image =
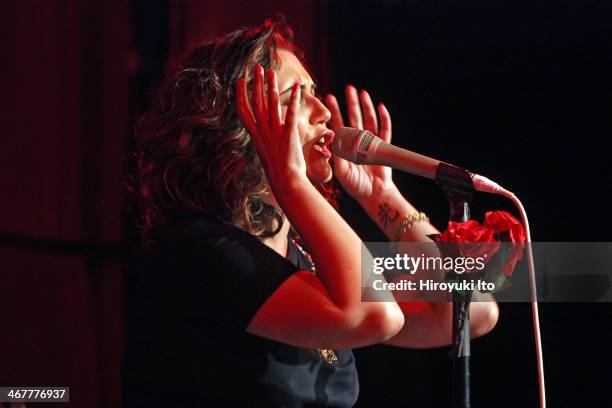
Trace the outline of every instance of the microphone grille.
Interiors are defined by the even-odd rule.
[[[361,133],[361,139],[359,143],[357,154],[362,161],[365,161],[367,157],[367,152],[369,148],[370,145],[374,139],[373,135],[366,131]]]
[[[369,132],[352,128],[345,127],[335,130],[335,138],[332,144],[332,151],[337,155],[347,160],[357,163],[366,163],[367,153],[370,146],[375,137]]]

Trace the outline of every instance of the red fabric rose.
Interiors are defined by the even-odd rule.
[[[448,243],[459,243],[457,246],[461,256],[474,258],[485,257],[485,264],[499,250],[499,242],[495,239],[493,230],[481,225],[476,220],[470,220],[465,222],[456,222],[450,221],[446,230],[438,237],[437,242]]]
[[[521,223],[510,214],[504,211],[492,211],[486,213],[483,225],[472,219],[466,222],[449,222],[448,227],[444,233],[430,236],[438,245],[440,251],[444,256],[457,257],[485,258],[484,261],[487,265],[483,272],[487,281],[496,283],[496,289],[490,292],[501,291],[511,283],[505,278],[511,276],[517,264],[522,257],[526,239],[525,231]]]
[[[479,243],[491,243],[496,242],[494,235],[495,232],[491,229],[480,225],[476,220],[470,220],[466,222],[457,222],[449,221],[447,229],[440,236],[440,242]]]
[[[525,242],[525,232],[521,223],[513,216],[507,212],[503,211],[490,211],[485,214],[484,226],[493,229],[494,233],[497,234],[508,231],[510,236],[508,242]]]
[[[484,226],[491,229],[502,241],[512,243],[509,256],[502,266],[503,273],[507,276],[511,276],[516,265],[522,257],[525,239],[525,231],[522,224],[513,216],[507,212],[503,211],[490,211],[485,214]]]

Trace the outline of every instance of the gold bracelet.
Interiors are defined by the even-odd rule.
[[[401,238],[408,229],[410,229],[415,222],[429,221],[429,219],[424,212],[413,212],[403,217],[398,230],[395,235],[395,241],[399,242]]]

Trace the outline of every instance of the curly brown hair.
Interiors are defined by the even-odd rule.
[[[285,217],[280,210],[267,203],[269,186],[250,137],[239,118],[235,106],[235,83],[238,78],[244,78],[250,86],[254,66],[259,63],[265,68],[276,68],[278,63],[276,50],[280,48],[291,50],[303,63],[303,54],[294,41],[293,31],[282,16],[278,16],[257,27],[242,28],[220,37],[202,43],[193,50],[171,70],[161,85],[158,98],[147,113],[141,117],[136,126],[137,145],[137,168],[133,178],[131,189],[140,207],[143,245],[148,249],[157,241],[160,230],[171,222],[173,217],[185,213],[202,213],[242,229],[261,238],[276,235],[282,226]],[[329,184],[320,186],[319,191],[332,201],[336,190]]]

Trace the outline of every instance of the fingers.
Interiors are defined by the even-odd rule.
[[[364,89],[360,93],[360,99],[363,118],[364,129],[369,131],[376,135],[377,135],[379,130],[377,121],[376,112],[372,101],[368,93]]]
[[[380,119],[380,124],[379,135],[378,135],[381,139],[387,143],[390,143],[391,139],[392,131],[392,127],[391,118],[389,113],[383,103],[379,103],[378,108]]]
[[[268,108],[269,122],[270,128],[275,130],[279,129],[282,125],[281,114],[281,110],[279,102],[279,96],[278,83],[277,76],[275,71],[269,68],[268,73]]]
[[[349,126],[355,128],[359,129],[363,129],[363,122],[359,100],[356,88],[351,85],[348,85],[345,90],[345,96],[347,104],[348,117],[349,121]]]
[[[267,105],[264,93],[264,70],[262,66],[258,64],[255,68],[253,74],[252,97],[252,112],[250,107],[246,83],[244,79],[237,80],[236,85],[236,96],[237,110],[242,121],[246,128],[253,137],[258,137],[269,138],[271,129],[277,129],[282,125],[279,98],[278,86],[276,74],[272,69],[268,70],[267,99]]]
[[[331,113],[331,118],[329,123],[332,130],[338,129],[345,126],[344,125],[342,117],[337,99],[332,94],[328,94],[325,98],[324,102],[327,107]]]
[[[246,81],[242,78],[237,80],[236,87],[237,110],[241,121],[251,137],[251,140],[257,152],[262,164],[265,168],[265,157],[260,152],[265,152],[265,142],[263,141],[256,122],[249,106],[249,105]]]
[[[264,96],[264,70],[261,65],[257,64],[254,71],[253,86],[252,95],[253,93],[253,101],[255,118],[261,135],[267,138],[270,132],[267,108]]]
[[[301,90],[300,85],[297,81],[293,86],[291,95],[290,102],[285,118],[285,125],[286,131],[290,135],[298,135],[297,124],[298,120],[297,119],[299,109],[299,105],[301,96]]]
[[[264,92],[264,70],[259,64],[254,68],[250,99],[248,95],[246,81],[242,78],[236,81],[236,97],[237,111],[244,126],[251,136],[251,140],[256,150],[269,181],[277,174],[305,174],[305,164],[301,148],[298,126],[301,110],[300,102],[301,92],[299,81],[293,85],[290,100],[283,123],[279,101],[278,80],[275,72],[271,69],[267,73],[267,96]],[[252,113],[249,107],[249,98],[252,106]]]

